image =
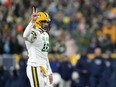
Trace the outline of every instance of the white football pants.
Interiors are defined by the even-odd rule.
[[[27,71],[26,72],[30,82],[31,86],[32,87],[50,87],[48,77],[44,75],[43,74],[40,69],[40,67],[35,67],[27,65]]]

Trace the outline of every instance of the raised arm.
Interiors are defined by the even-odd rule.
[[[23,34],[24,39],[30,42],[34,42],[32,41],[34,37],[32,36],[35,36],[35,33],[32,32],[33,25],[38,15],[37,14],[37,7],[36,10],[33,6],[33,12],[31,16],[31,21],[30,22],[26,28]]]

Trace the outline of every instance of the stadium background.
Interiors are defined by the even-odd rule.
[[[114,0],[62,0],[0,0],[0,87],[14,87],[19,87],[18,82],[24,83],[22,81],[18,81],[20,80],[19,76],[25,77],[25,75],[19,73],[25,73],[25,67],[26,62],[25,58],[27,58],[26,51],[26,49],[22,35],[24,30],[28,23],[29,23],[32,11],[32,6],[37,7],[39,11],[45,11],[49,13],[52,20],[50,24],[50,32],[49,30],[50,38],[50,42],[49,59],[52,60],[54,59],[58,61],[62,61],[63,57],[64,54],[68,56],[70,61],[72,65],[75,65],[83,52],[83,51],[87,51],[88,58],[92,59],[93,57],[94,59],[94,49],[98,47],[102,49],[102,56],[104,56],[106,51],[110,52],[112,58],[114,62],[113,63],[114,67],[116,67],[116,61],[115,63],[116,53],[116,1]],[[111,82],[111,86],[109,87],[116,87],[116,68],[114,68],[113,76],[114,74],[114,76]],[[9,85],[12,76],[18,77],[12,79],[12,85],[10,86]],[[22,57],[25,57],[23,61],[24,65],[18,61],[21,61]]]

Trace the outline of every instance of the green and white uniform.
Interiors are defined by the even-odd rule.
[[[31,83],[31,87],[46,87],[43,85],[47,85],[46,84],[45,80],[49,74],[53,74],[52,73],[49,63],[48,57],[49,43],[49,37],[48,33],[45,30],[41,29],[37,29],[33,28],[33,23],[30,22],[28,26],[26,28],[24,32],[23,36],[25,40],[25,42],[28,52],[29,56],[28,54],[29,58],[27,64],[27,75]],[[41,65],[43,68],[42,70],[40,67]],[[43,72],[45,73],[42,73]]]

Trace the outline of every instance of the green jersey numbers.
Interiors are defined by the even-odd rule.
[[[43,36],[42,40],[44,41],[44,45],[41,51],[46,52],[48,52],[49,48],[49,43],[48,38],[44,38]]]
[[[48,43],[44,43],[44,45],[42,49],[43,52],[48,52],[49,48],[49,44]]]

